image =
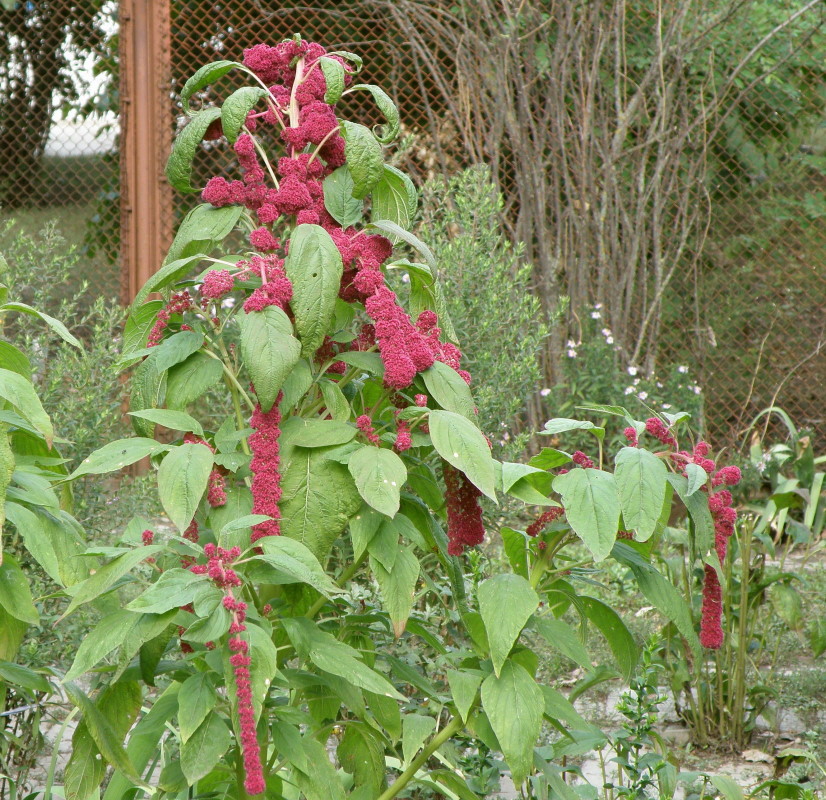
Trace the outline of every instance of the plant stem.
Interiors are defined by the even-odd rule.
[[[343,587],[355,574],[363,563],[367,556],[366,551],[359,559],[355,561],[347,568],[343,571],[337,582],[339,586]],[[304,615],[308,618],[313,618],[323,607],[327,601],[327,597],[320,596]]]
[[[416,773],[435,751],[463,727],[461,717],[457,715],[438,733],[430,741],[412,761],[408,767],[385,792],[380,795],[376,800],[391,800],[401,792],[414,777]]]
[[[55,741],[53,753],[49,765],[46,781],[46,787],[44,793],[44,800],[52,800],[52,792],[59,753],[59,747],[62,741],[66,728],[79,711],[78,707],[73,707],[63,722],[60,728]]]

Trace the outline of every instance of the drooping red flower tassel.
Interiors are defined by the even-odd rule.
[[[700,631],[700,641],[702,646],[711,649],[719,649],[723,642],[722,615],[722,590],[716,570],[709,565],[705,565],[705,570]]]
[[[281,414],[279,406],[282,396],[280,392],[278,398],[269,412],[263,412],[258,404],[251,418],[251,425],[256,431],[248,438],[252,456],[250,467],[253,476],[251,487],[253,502],[252,513],[266,515],[274,518],[253,526],[251,542],[255,542],[264,537],[281,535],[279,504],[282,495],[281,484],[279,445]]]
[[[481,493],[467,478],[461,471],[455,469],[446,462],[443,462],[443,472],[446,488],[446,504],[448,523],[448,554],[453,555],[461,555],[467,547],[475,546],[483,542],[485,532],[479,500]]]

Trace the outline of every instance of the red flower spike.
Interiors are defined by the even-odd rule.
[[[446,503],[448,527],[448,554],[453,555],[461,555],[465,549],[483,543],[485,531],[479,499],[482,493],[467,478],[464,474],[443,461],[443,472],[446,488]]]

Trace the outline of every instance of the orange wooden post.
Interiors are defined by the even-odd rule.
[[[171,77],[170,30],[170,0],[120,0],[121,183],[121,229],[122,301],[128,304],[151,275],[159,269],[171,239],[172,193],[164,175],[164,166],[171,146],[172,126],[170,94]]]

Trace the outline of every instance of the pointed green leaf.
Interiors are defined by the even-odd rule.
[[[166,455],[158,470],[158,492],[163,507],[173,524],[182,532],[188,527],[205,492],[214,461],[212,452],[204,445],[196,443],[185,443],[174,448]]]
[[[81,343],[73,336],[62,322],[55,318],[24,303],[11,302],[0,307],[0,311],[12,310],[28,314],[39,318],[55,331],[64,341],[78,348],[82,348]]]
[[[328,57],[321,57],[318,62],[325,78],[326,88],[324,98],[324,102],[331,105],[335,105],[341,97],[345,83],[345,71],[343,66],[340,62]]]
[[[619,614],[603,602],[592,597],[580,595],[578,604],[587,618],[595,625],[605,638],[615,658],[625,680],[630,680],[634,673],[638,658],[638,647],[633,637]]]
[[[616,538],[621,510],[620,503],[614,476],[609,473],[590,468],[584,469],[577,468],[554,478],[553,489],[560,494],[566,513],[566,517],[573,530],[582,540],[591,552],[596,561],[602,561],[610,552]]]
[[[462,720],[467,722],[469,713],[475,700],[484,676],[481,672],[462,670],[446,670],[446,675],[450,688],[453,701]]]
[[[433,717],[416,714],[407,714],[403,719],[402,748],[405,766],[409,764],[435,729],[436,721]]]
[[[108,443],[85,458],[69,477],[69,481],[86,474],[103,474],[117,470],[134,463],[144,458],[168,450],[169,446],[148,438],[135,438],[123,439]]]
[[[36,625],[39,621],[39,614],[34,605],[28,582],[23,571],[13,557],[8,554],[2,554],[4,558],[0,562],[0,605],[9,615],[22,622]]]
[[[388,220],[395,223],[405,229],[409,228],[415,217],[418,201],[418,194],[412,181],[406,174],[394,167],[385,164],[383,177],[375,187],[372,193],[371,220]],[[395,243],[398,239],[394,236],[390,239]]]
[[[495,487],[495,473],[493,461],[488,444],[480,430],[466,418],[453,412],[436,410],[429,413],[430,436],[439,455],[456,468],[462,471],[479,490],[496,502]]]
[[[221,116],[221,108],[209,107],[195,113],[189,123],[178,133],[166,166],[166,175],[172,188],[184,193],[191,193],[199,190],[191,185],[191,178],[192,164],[204,135],[211,124]]]
[[[615,479],[621,507],[625,529],[636,531],[638,541],[645,541],[653,535],[661,514],[666,492],[668,470],[662,460],[649,451],[642,448],[622,447],[616,457]]]
[[[358,84],[350,87],[347,93],[363,90],[371,93],[379,109],[386,119],[386,125],[381,133],[375,132],[376,138],[381,143],[386,144],[393,141],[398,134],[400,126],[400,119],[398,110],[394,102],[384,90],[377,86],[370,84]]]
[[[218,697],[207,673],[198,673],[187,678],[181,686],[178,695],[178,721],[182,741],[186,742],[196,731],[208,714],[212,712],[218,701]]]
[[[415,588],[419,575],[419,561],[410,547],[400,545],[392,568],[389,572],[375,559],[371,558],[371,566],[379,586],[384,608],[390,617],[396,638],[401,636],[413,606]]]
[[[180,766],[189,784],[193,784],[211,772],[216,766],[231,743],[231,738],[229,728],[223,718],[217,714],[209,714],[190,737],[182,744],[180,755]]]
[[[714,523],[709,510],[707,494],[700,492],[690,493],[687,480],[684,476],[668,472],[667,479],[686,507],[693,523],[693,532],[695,540],[695,545],[699,553],[703,555],[712,549],[715,540]]]
[[[209,581],[205,575],[195,575],[187,570],[178,568],[173,568],[162,573],[156,582],[152,584],[145,592],[130,602],[126,607],[130,611],[138,611],[147,614],[161,614],[167,611],[192,603],[200,592],[208,588]]]
[[[295,422],[289,429],[289,442],[295,446],[306,447],[327,447],[346,443],[355,438],[357,431],[355,426],[332,420],[312,419],[305,419],[297,418]]]
[[[362,125],[348,121],[341,121],[342,131],[345,141],[345,160],[349,167],[354,184],[353,191],[353,197],[359,199],[363,198],[370,193],[383,176],[384,172],[383,156],[381,146],[371,131]]]
[[[587,671],[592,670],[591,658],[581,641],[570,625],[562,620],[550,616],[534,619],[535,627],[553,649],[557,650]]]
[[[427,265],[432,272],[426,282],[433,285],[436,281],[435,277],[436,269],[436,259],[431,249],[420,239],[391,220],[377,220],[372,220],[367,227],[378,229],[396,241],[403,241],[412,247],[423,256]],[[446,320],[441,308],[436,308],[441,324]],[[411,273],[411,278],[416,274],[421,277],[416,273]],[[455,338],[449,333],[450,338]],[[444,328],[446,334],[448,329]]]
[[[0,367],[0,398],[7,401],[44,436],[50,448],[54,435],[54,431],[48,415],[45,411],[31,383],[18,373]]]
[[[474,401],[469,386],[461,376],[451,367],[446,364],[437,361],[428,369],[420,373],[428,391],[435,401],[445,410],[460,414],[475,423],[477,417]]]
[[[354,777],[355,786],[369,788],[371,798],[377,796],[385,779],[385,766],[384,743],[378,739],[376,731],[364,723],[351,721],[347,726],[343,737],[337,748],[337,755],[343,769]]]
[[[192,264],[203,259],[232,232],[245,210],[243,206],[233,205],[217,208],[208,203],[201,203],[187,213],[177,230],[160,272],[164,274],[163,285],[168,285],[176,280],[183,278],[190,270]],[[196,260],[184,269],[182,263],[176,270],[171,267],[172,262],[179,262],[195,256]],[[134,309],[147,294],[147,290],[144,286],[133,305]],[[155,286],[156,276],[152,276],[146,284]]]
[[[296,540],[282,536],[280,537],[265,537],[259,543],[265,553],[255,559],[267,563],[284,573],[295,581],[306,583],[327,597],[331,597],[342,592],[324,570],[315,555],[303,544]]]
[[[335,170],[323,180],[323,187],[325,208],[336,221],[344,228],[351,227],[361,221],[363,213],[364,201],[353,196],[354,184],[349,168],[346,164]]]
[[[242,126],[245,124],[247,115],[261,99],[268,96],[269,92],[260,87],[246,86],[238,89],[229,96],[221,106],[221,121],[223,134],[231,144],[234,144],[238,137]]]
[[[195,433],[198,437],[203,437],[204,433],[201,424],[186,412],[163,409],[147,409],[143,410],[129,412],[129,416],[139,417],[173,430]]]
[[[540,599],[527,580],[517,575],[501,574],[485,580],[478,587],[479,608],[487,633],[494,670],[498,676],[505,661],[526,623],[538,606]]]
[[[370,506],[391,518],[398,512],[400,501],[400,492],[407,479],[407,470],[401,458],[392,450],[365,445],[351,455],[348,461],[348,468],[362,497]]]
[[[221,362],[208,356],[202,352],[197,352],[181,363],[177,364],[168,371],[168,378],[166,386],[166,403],[169,408],[177,410],[184,410],[188,404],[194,401],[222,379],[223,373]]]
[[[199,68],[186,82],[181,92],[181,102],[185,110],[189,113],[191,109],[189,101],[194,94],[202,90],[236,68],[244,69],[242,64],[227,60],[219,60],[207,64]]]

